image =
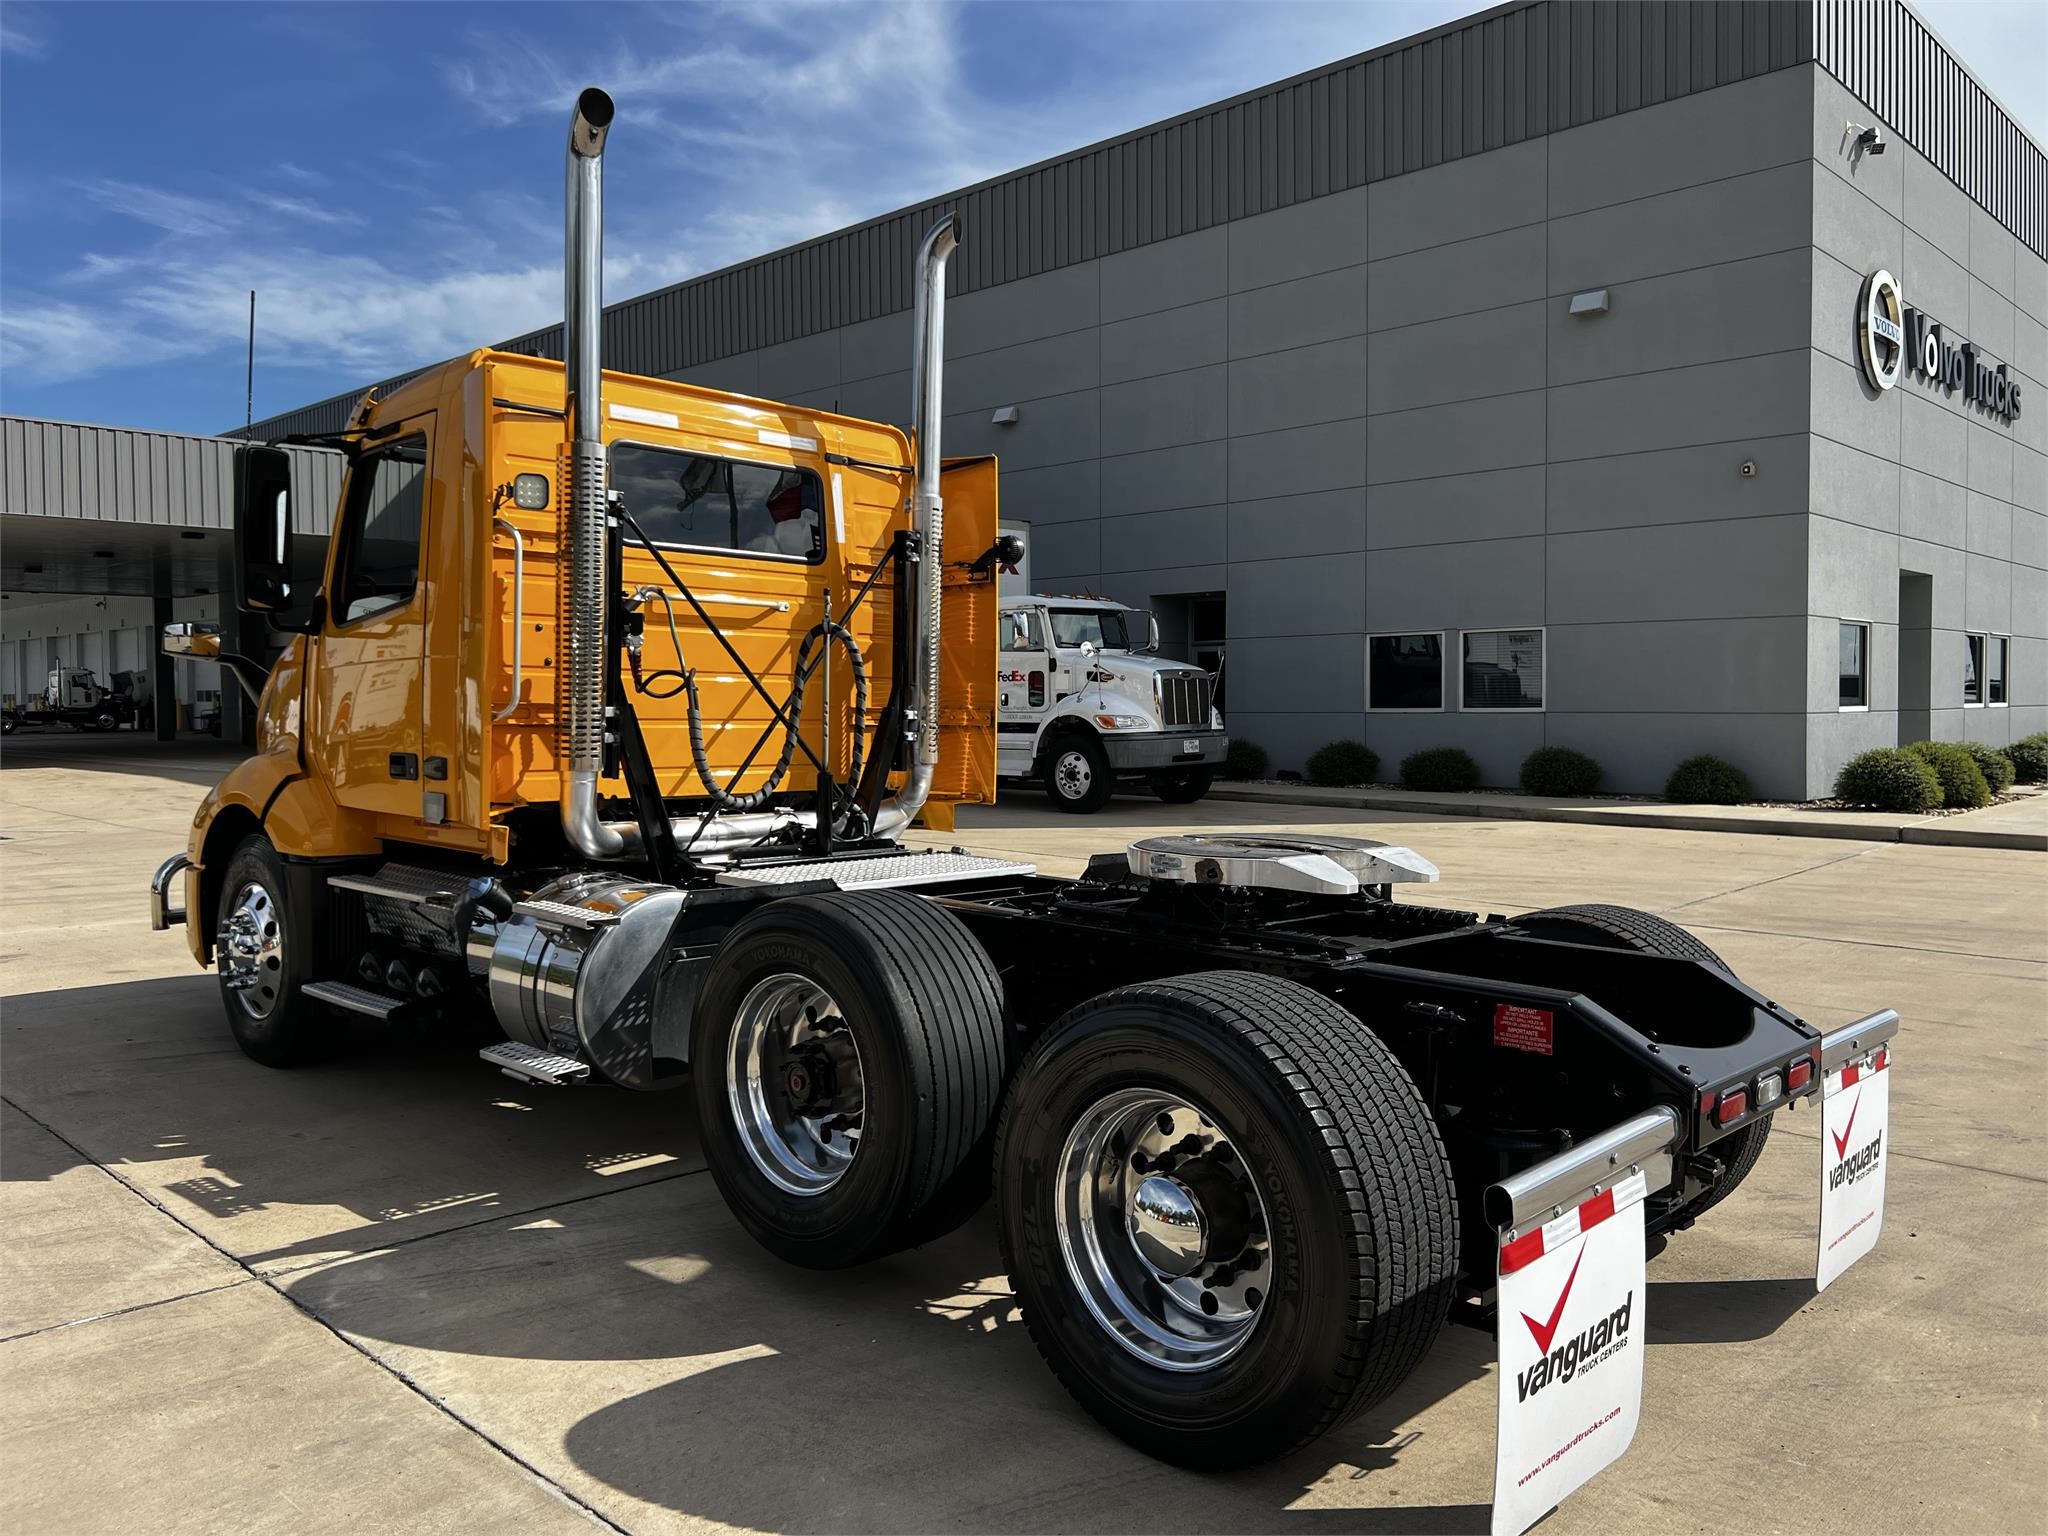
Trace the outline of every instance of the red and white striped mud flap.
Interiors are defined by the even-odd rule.
[[[1874,1246],[1881,1231],[1885,1196],[1891,1052],[1887,1046],[1828,1075],[1823,1082],[1821,1106],[1824,1133],[1820,1139],[1821,1183],[1817,1291],[1822,1291]]]
[[[1517,1536],[1626,1451],[1638,1425],[1643,1385],[1646,1180],[1639,1172],[1541,1226],[1500,1244],[1497,1337],[1499,1376],[1496,1473],[1491,1529],[1495,1536]]]

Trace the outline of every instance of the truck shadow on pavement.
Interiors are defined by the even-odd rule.
[[[228,1036],[211,976],[189,976],[15,997],[5,1009],[6,1097],[224,1251],[271,1276],[297,1304],[628,1529],[650,1508],[756,1528],[792,1531],[1242,1530],[1483,1531],[1488,1523],[1493,1415],[1490,1336],[1454,1326],[1392,1397],[1295,1456],[1248,1472],[1209,1476],[1166,1466],[1124,1447],[1076,1406],[1037,1356],[1015,1310],[987,1210],[943,1241],[854,1271],[814,1274],[772,1260],[731,1219],[699,1159],[688,1096],[525,1088],[484,1069],[466,1040],[358,1029],[328,1063],[281,1073],[245,1061]],[[1653,1283],[1650,1343],[1720,1341],[1766,1335],[1810,1297],[1810,1281]]]

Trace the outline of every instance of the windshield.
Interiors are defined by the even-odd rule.
[[[1055,643],[1060,648],[1073,649],[1090,642],[1101,650],[1130,650],[1126,613],[1119,610],[1078,609],[1074,610],[1051,609],[1049,615]]]

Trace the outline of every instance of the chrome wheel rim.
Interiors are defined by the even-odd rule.
[[[758,981],[738,1006],[729,1039],[727,1070],[728,1103],[742,1144],[757,1169],[777,1188],[797,1196],[817,1196],[839,1184],[859,1151],[865,1103],[860,1054],[850,1029],[833,997],[811,978],[780,972]]]
[[[1069,749],[1056,760],[1054,778],[1063,798],[1077,800],[1085,797],[1092,786],[1093,770],[1086,754],[1078,749]]]
[[[1123,1347],[1154,1366],[1177,1371],[1210,1370],[1239,1352],[1255,1329],[1271,1284],[1269,1228],[1263,1196],[1215,1116],[1163,1090],[1130,1087],[1094,1102],[1076,1121],[1062,1146],[1055,1183],[1057,1235],[1069,1277],[1097,1322]]]
[[[220,928],[217,950],[221,979],[246,1014],[255,1019],[267,1019],[278,1006],[284,986],[282,912],[268,890],[259,881],[243,884]]]

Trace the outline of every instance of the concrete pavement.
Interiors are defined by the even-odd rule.
[[[244,1061],[177,937],[147,932],[140,891],[218,766],[149,753],[18,752],[10,740],[0,774],[0,1133],[0,1524],[18,1531],[609,1528],[637,1531],[1484,1530],[1492,1473],[1491,1341],[1454,1328],[1394,1398],[1292,1459],[1228,1479],[1191,1476],[1135,1456],[1071,1405],[1019,1327],[986,1216],[941,1243],[852,1273],[816,1276],[771,1261],[728,1218],[701,1167],[686,1103],[675,1097],[519,1087],[480,1068],[468,1042],[360,1031],[336,1062],[283,1074]],[[1822,1298],[1811,1293],[1817,1116],[1783,1115],[1760,1168],[1739,1193],[1652,1262],[1644,1426],[1626,1460],[1566,1503],[1545,1530],[1970,1530],[2023,1528],[2048,1502],[2039,1448],[2048,1393],[2048,1239],[2042,1149],[2048,1097],[2048,864],[2018,852],[1334,810],[1120,801],[1094,819],[1058,816],[1033,798],[967,816],[953,841],[1065,871],[1140,834],[1192,825],[1299,825],[1412,843],[1445,869],[1429,900],[1499,912],[1594,898],[1661,910],[1703,935],[1747,978],[1823,1025],[1890,1003],[1902,1012],[1890,1201],[1880,1248]]]

